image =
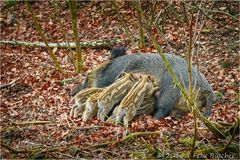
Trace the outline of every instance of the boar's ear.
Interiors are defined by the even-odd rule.
[[[149,82],[153,83],[154,81],[153,77],[149,75],[148,74],[147,78]]]
[[[151,77],[148,75],[147,76],[147,80],[151,82],[152,81],[153,81]]]
[[[149,74],[149,79],[151,83],[155,86],[159,86],[159,84],[157,80],[154,76],[150,75]]]
[[[115,48],[110,51],[111,55],[110,53],[110,58],[109,59],[111,60],[116,58],[122,56],[126,55],[126,51],[127,49],[123,47],[119,47],[121,48]]]

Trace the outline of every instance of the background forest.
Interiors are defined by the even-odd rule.
[[[0,89],[1,105],[0,109],[1,143],[0,157],[6,159],[21,159],[25,158],[38,159],[71,159],[75,158],[126,159],[136,158],[155,159],[159,158],[168,159],[200,158],[231,159],[239,158],[239,65],[239,1],[112,1],[35,1],[27,2],[11,0],[0,1],[0,21],[1,33],[0,37],[1,51],[0,60],[1,70]],[[130,135],[123,136],[124,130],[123,126],[100,121],[94,118],[83,124],[81,117],[74,119],[69,116],[70,108],[70,93],[74,86],[82,81],[88,71],[93,69],[109,59],[109,50],[116,47],[128,47],[127,53],[132,54],[163,51],[172,53],[186,58],[191,55],[193,64],[204,74],[211,85],[217,98],[210,120],[223,136],[218,136],[199,118],[190,113],[180,119],[169,117],[158,120],[146,115],[140,115],[133,120],[129,127]],[[157,48],[156,43],[162,48]]]

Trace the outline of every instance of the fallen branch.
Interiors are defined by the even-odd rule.
[[[60,80],[56,80],[56,82],[63,84],[63,85],[73,83],[78,79],[79,75],[71,78],[69,78]]]
[[[75,129],[82,131],[93,129],[107,128],[107,126],[91,126],[89,127],[76,127]]]
[[[89,147],[94,148],[106,147],[110,145],[115,145],[121,143],[123,143],[131,139],[143,136],[146,136],[157,135],[155,134],[159,135],[160,133],[160,131],[157,131],[153,132],[138,132],[130,134],[127,136],[126,136],[119,140],[104,142],[105,143],[96,144]]]
[[[17,127],[11,127],[13,126],[6,128],[0,128],[0,132],[11,132],[19,128]]]
[[[89,147],[93,148],[96,148],[105,147],[115,142],[116,141],[109,141],[107,142],[102,143],[98,144],[96,144]]]
[[[31,158],[34,159],[40,159],[44,158],[46,153],[51,152],[55,152],[59,150],[59,148],[49,148],[45,149],[42,150],[40,149],[32,150],[30,151],[31,155]]]
[[[4,84],[0,85],[0,90],[6,88],[7,88],[15,84],[18,79],[16,79],[14,80],[9,83]]]
[[[49,152],[54,152],[58,150],[58,148],[43,149],[43,151],[42,151],[39,149],[23,150],[17,150],[14,148],[9,146],[9,145],[2,143],[1,142],[1,146],[11,152],[16,154],[23,153],[30,153],[32,156],[34,160],[36,158],[34,157],[39,157],[39,155],[42,156],[39,154],[43,154]]]
[[[239,145],[237,144],[230,144],[232,145],[228,145],[226,149],[225,146],[221,147],[216,147],[212,148],[212,147],[210,148],[202,149],[194,151],[194,154],[196,155],[200,154],[199,155],[203,154],[206,155],[213,153],[226,153],[227,149],[228,150],[234,153],[238,153],[239,151]]]
[[[200,10],[204,15],[205,16],[213,22],[219,25],[220,26],[232,31],[237,32],[239,32],[239,27],[233,28],[229,27],[226,25],[221,23],[217,20],[211,17],[210,15],[206,14],[207,13],[203,11],[205,10],[201,8],[196,5],[192,6],[186,3],[184,3],[190,7],[192,7],[192,8]],[[231,17],[233,17],[232,15]]]
[[[6,149],[13,153],[17,153],[15,154],[20,153],[27,153],[27,151],[23,150],[17,150],[13,148],[6,144],[2,143],[1,142],[1,146]]]
[[[218,121],[218,125],[219,124],[223,126],[233,126],[234,124],[235,123],[230,123],[222,121]]]
[[[80,43],[78,43],[81,48],[112,48],[110,47],[117,43],[124,43],[130,41],[127,39],[107,39],[99,41],[79,42]],[[33,47],[46,47],[46,44],[43,42],[32,42],[20,41],[16,41],[2,40],[1,42],[0,40],[0,44],[6,44],[19,45]],[[60,43],[48,43],[49,47],[52,48],[61,48],[68,49],[69,47],[72,48],[76,48],[76,43],[70,42],[62,42]]]
[[[12,122],[13,125],[37,125],[52,124],[57,124],[55,122],[49,121],[28,121],[24,122]]]
[[[224,148],[224,151],[226,151],[229,145],[230,145],[234,138],[236,134],[238,129],[239,129],[239,119],[236,119],[236,120],[233,131],[231,138],[228,142]]]

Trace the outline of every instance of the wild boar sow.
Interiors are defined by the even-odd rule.
[[[174,110],[177,117],[181,117],[185,113],[189,112],[186,101],[181,96],[179,89],[173,84],[173,80],[167,69],[164,64],[162,58],[157,54],[152,53],[146,54],[136,54],[116,56],[112,59],[106,63],[105,63],[96,69],[88,73],[84,81],[77,87],[73,90],[72,95],[74,95],[81,90],[85,88],[95,87],[100,88],[108,86],[115,82],[122,72],[127,72],[146,74],[154,77],[158,81],[159,91],[158,93],[154,95],[156,99],[155,104],[155,109],[153,114],[155,118],[159,119],[164,117],[170,114]],[[214,99],[214,94],[212,89],[210,85],[204,76],[192,65],[192,76],[193,92],[197,97],[197,102],[199,107],[206,107],[205,116],[210,116]],[[165,54],[165,55],[173,70],[176,75],[178,80],[185,88],[187,90],[189,84],[188,79],[187,63],[184,59],[180,57],[175,55]]]

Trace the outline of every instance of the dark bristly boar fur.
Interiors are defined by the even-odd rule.
[[[125,55],[126,55],[126,48],[125,47],[121,47],[119,48],[115,48],[110,51],[111,53],[109,59],[111,60],[118,57]]]
[[[159,82],[159,86],[160,90],[157,95],[155,93],[156,99],[154,117],[158,119],[162,118],[170,114],[174,109],[180,118],[185,113],[189,112],[185,99],[181,97],[179,89],[173,84],[173,80],[167,69],[164,64],[162,58],[157,54],[144,54],[135,54],[120,56],[109,61],[98,68],[88,73],[84,81],[74,90],[74,94],[75,94],[82,89],[90,87],[97,87],[99,88],[108,86],[114,82],[119,76],[123,72],[129,72],[145,74],[155,77]],[[193,92],[197,97],[197,102],[200,108],[206,106],[205,116],[210,116],[212,110],[212,106],[214,102],[214,94],[212,89],[210,85],[204,76],[196,68],[192,66],[192,81],[194,87]],[[187,90],[189,84],[188,81],[188,75],[187,64],[185,60],[175,55],[165,54],[168,61],[175,73],[181,85]]]

